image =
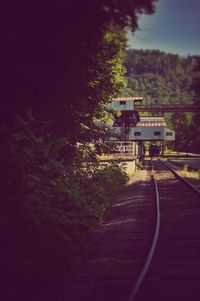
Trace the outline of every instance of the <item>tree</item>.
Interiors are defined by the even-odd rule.
[[[192,134],[190,130],[191,122],[191,117],[189,113],[185,113],[175,112],[177,113],[173,113],[171,117],[170,124],[174,130],[176,134],[176,138],[174,142],[172,143],[175,150],[178,151],[190,152],[193,138]]]
[[[0,13],[2,29],[1,72],[3,83],[0,93],[2,102],[0,114],[0,154],[2,162],[0,180],[1,190],[0,215],[2,246],[0,259],[4,281],[10,281],[12,299],[20,290],[29,289],[34,281],[41,286],[42,280],[49,274],[45,271],[55,271],[74,256],[82,245],[84,234],[98,223],[109,204],[110,192],[115,191],[126,182],[127,178],[118,164],[100,167],[96,156],[107,149],[105,138],[107,134],[105,127],[99,125],[99,121],[105,118],[103,107],[106,100],[117,95],[124,83],[123,53],[126,46],[126,27],[130,26],[134,32],[137,27],[137,16],[141,13],[153,13],[155,0],[131,1],[100,0],[72,1],[61,0],[53,1],[29,1],[21,0],[5,3]],[[15,279],[19,273],[25,279]]]
[[[1,120],[7,122],[12,113],[24,114],[27,109],[31,107],[38,118],[52,123],[51,131],[66,132],[70,143],[74,143],[79,135],[81,123],[88,124],[92,119],[100,102],[116,94],[118,90],[117,86],[118,80],[114,78],[119,69],[114,71],[114,64],[121,59],[117,56],[126,44],[122,32],[126,25],[131,26],[133,31],[137,28],[137,15],[144,12],[153,13],[155,0],[137,1],[128,1],[123,2],[110,0],[67,1],[60,0],[51,2],[42,1],[28,1],[23,0],[19,2],[12,1],[12,10],[10,10],[11,3],[5,5],[5,10],[1,12],[1,20],[3,27],[3,42],[1,71],[4,79],[4,83],[1,92],[1,99],[4,99]],[[112,38],[108,34],[109,30],[113,31]]]
[[[198,106],[199,108],[195,114],[194,113],[191,127],[191,132],[193,136],[192,150],[195,152],[200,153],[200,57],[198,56],[196,57],[195,58],[194,77],[192,84],[191,85],[191,90],[194,91],[194,105]]]
[[[128,96],[140,96],[144,98],[144,105],[162,105],[169,104],[174,105],[193,104],[194,92],[190,87],[193,81],[193,89],[197,91],[198,89],[198,80],[193,80],[194,72],[195,65],[196,67],[196,58],[192,56],[182,57],[173,54],[169,54],[156,50],[139,50],[129,49],[126,56],[125,63],[127,71],[127,86],[123,92]],[[199,117],[197,113],[194,116],[193,121],[194,129],[191,125],[191,114],[170,113],[165,115],[169,127],[175,130],[176,134],[176,141],[170,145],[181,151],[181,150],[185,151],[190,149],[190,147],[195,148],[193,141],[196,140],[199,135],[196,131]]]

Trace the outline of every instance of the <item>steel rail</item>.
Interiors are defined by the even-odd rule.
[[[156,197],[156,216],[157,214],[156,221],[156,226],[155,231],[150,250],[149,251],[148,255],[142,270],[135,284],[128,300],[129,301],[134,301],[137,294],[141,286],[147,272],[149,268],[153,257],[157,242],[159,234],[160,224],[160,214],[159,195],[158,186],[154,176],[153,177],[152,159],[150,168],[151,172],[151,176],[154,186]],[[183,182],[200,196],[200,190],[198,189],[193,185],[185,179],[182,177],[168,164],[159,159],[157,160],[175,175],[174,176],[181,180]]]
[[[153,168],[152,167],[152,159],[151,161],[151,176],[153,183],[155,191],[156,207],[156,223],[154,235],[149,252],[146,260],[142,270],[138,278],[128,299],[128,301],[133,301],[135,298],[142,283],[149,268],[154,254],[158,239],[160,226],[160,210],[159,197],[159,193],[157,183],[152,173]]]
[[[171,171],[175,176],[176,177],[186,184],[189,187],[198,194],[199,197],[200,195],[200,190],[198,189],[188,181],[177,173],[170,165],[165,162],[159,159],[158,159],[161,163]]]

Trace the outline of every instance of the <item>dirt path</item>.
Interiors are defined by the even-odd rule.
[[[149,245],[153,234],[154,224],[154,211],[155,205],[153,199],[153,191],[151,185],[150,174],[144,170],[137,173],[136,178],[132,178],[133,184],[129,185],[124,192],[119,195],[113,202],[112,206],[108,212],[100,228],[91,234],[89,247],[86,260],[84,264],[77,266],[75,271],[70,275],[62,292],[62,300],[79,301],[88,301],[127,300],[136,279],[141,269],[144,262],[144,258],[149,250]]]

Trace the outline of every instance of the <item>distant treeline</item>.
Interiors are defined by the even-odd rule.
[[[198,57],[196,56],[192,56],[182,57],[178,55],[162,52],[158,50],[139,50],[129,49],[126,54],[125,64],[127,71],[126,75],[127,81],[127,87],[123,90],[122,95],[127,96],[139,96],[144,98],[143,105],[164,105],[193,104],[191,103],[199,104],[198,91],[199,84]],[[176,141],[169,146],[175,148],[173,149],[187,151],[191,150],[195,151],[199,151],[199,144],[197,141],[197,134],[196,132],[199,126],[197,114],[187,113],[174,113],[172,114],[166,114],[165,117],[169,127],[176,131]],[[193,87],[196,80],[197,84]]]

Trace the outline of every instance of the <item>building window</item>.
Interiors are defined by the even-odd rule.
[[[161,134],[161,132],[159,131],[155,131],[154,134],[154,136],[160,136]]]
[[[141,105],[141,102],[139,101],[134,101],[134,105],[137,106]]]
[[[166,136],[172,136],[174,134],[171,132],[166,132]]]
[[[120,101],[120,105],[126,105],[126,101]]]
[[[141,132],[136,132],[135,131],[134,136],[141,136]]]

